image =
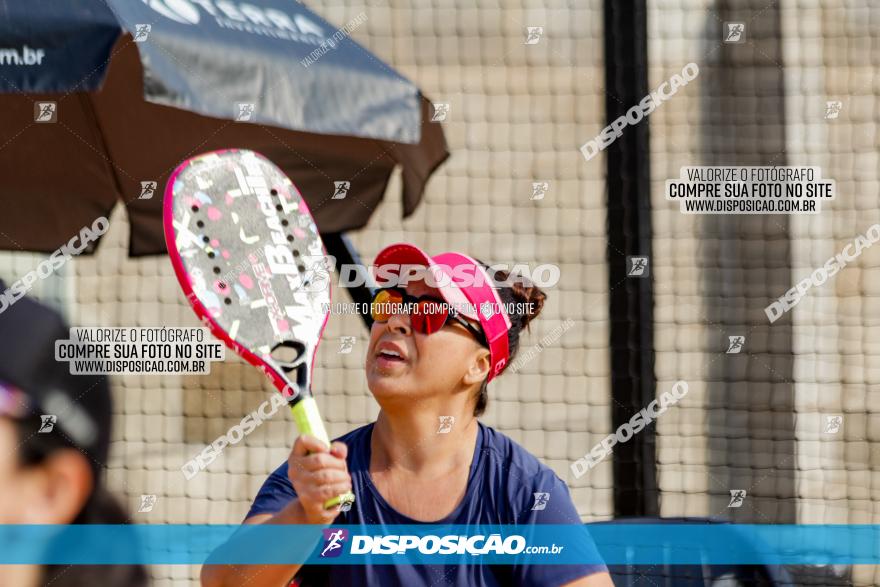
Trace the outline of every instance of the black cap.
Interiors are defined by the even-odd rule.
[[[3,305],[0,311],[0,386],[17,389],[24,401],[14,402],[31,415],[54,415],[54,426],[50,434],[58,434],[69,444],[85,452],[97,474],[106,466],[109,448],[112,405],[109,384],[106,375],[71,375],[69,362],[55,360],[55,341],[70,339],[69,327],[58,312],[25,296]],[[0,295],[7,290],[5,284],[0,280]],[[25,414],[7,413],[2,415],[16,417]],[[14,389],[7,389],[7,396],[11,392],[18,394]]]

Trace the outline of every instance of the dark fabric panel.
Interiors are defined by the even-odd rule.
[[[381,200],[395,164],[403,165],[404,214],[411,214],[420,201],[430,173],[449,156],[440,125],[424,121],[419,145],[398,144],[368,139],[297,132],[269,126],[212,118],[144,101],[143,96],[143,71],[135,44],[127,34],[120,38],[113,50],[114,57],[102,88],[95,93],[39,96],[12,94],[0,95],[0,208],[9,229],[0,239],[0,249],[51,252],[100,215],[108,216],[118,198],[125,202],[131,223],[130,255],[134,256],[162,254],[166,251],[162,229],[162,195],[168,177],[182,160],[200,153],[224,148],[248,148],[262,153],[285,170],[304,195],[322,232],[342,232],[363,227]],[[58,102],[57,123],[34,123],[34,102],[45,99]],[[350,181],[351,187],[346,199],[332,200],[335,181]],[[157,181],[159,188],[151,199],[139,199],[142,181]],[[423,121],[428,102],[421,98]]]

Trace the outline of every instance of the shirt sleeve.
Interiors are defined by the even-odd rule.
[[[286,461],[270,474],[259,490],[245,519],[260,514],[274,514],[278,512],[297,496],[288,476],[288,465]],[[315,587],[328,585],[329,567],[314,565],[303,565],[292,580],[289,585],[293,587]]]
[[[583,530],[583,537],[576,546],[578,555],[583,555],[586,560],[596,561],[601,560],[595,545],[577,513],[566,484],[551,470],[547,469],[521,485],[513,505],[520,511],[514,513],[517,524],[523,525],[546,524],[571,524]],[[606,565],[593,563],[556,565],[548,564],[528,564],[528,557],[523,557],[523,563],[511,565],[513,585],[549,587],[561,586],[580,578],[599,572],[607,572]],[[528,532],[524,532],[529,546]],[[553,555],[532,555],[544,557]]]
[[[254,500],[248,513],[244,518],[247,519],[255,515],[268,513],[274,514],[280,511],[291,501],[296,497],[296,493],[288,477],[288,465],[285,461],[281,466],[271,473],[263,484]]]

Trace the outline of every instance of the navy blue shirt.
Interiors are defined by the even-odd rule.
[[[455,510],[436,524],[582,524],[564,482],[550,469],[505,435],[480,423],[465,496]],[[605,569],[604,565],[517,565],[499,566],[472,564],[463,565],[366,565],[303,566],[296,577],[301,585],[369,585],[417,587],[422,585],[487,586],[514,585],[557,586]],[[382,496],[372,482],[369,472],[373,423],[338,438],[348,446],[347,463],[356,499],[350,511],[340,513],[334,524],[423,524],[396,511]],[[268,477],[257,495],[247,516],[278,512],[297,496],[287,475],[288,467],[286,462]],[[533,509],[536,500],[535,493],[549,494],[542,508]],[[595,546],[589,543],[588,548],[595,553]]]

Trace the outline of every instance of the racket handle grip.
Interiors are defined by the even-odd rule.
[[[295,404],[290,407],[296,424],[300,434],[309,434],[321,440],[328,448],[330,445],[330,440],[320,415],[316,400],[311,396],[303,398]],[[350,503],[354,501],[354,496],[351,492],[327,500],[324,504],[324,509],[329,509],[337,505],[344,499]]]
[[[316,400],[312,397],[305,397],[290,407],[296,424],[300,434],[308,434],[319,439],[328,447],[330,446],[330,441],[319,412]]]

